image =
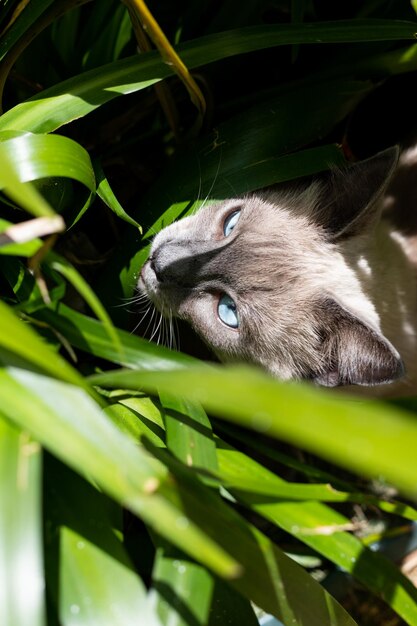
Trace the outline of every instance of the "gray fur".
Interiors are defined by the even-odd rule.
[[[410,391],[414,383],[414,371],[405,379],[403,362],[413,359],[416,346],[416,323],[415,268],[398,231],[381,215],[393,189],[398,187],[395,176],[398,150],[393,148],[340,172],[334,172],[310,183],[297,182],[203,207],[195,214],[165,228],[154,239],[149,259],[142,270],[139,286],[161,311],[169,310],[176,316],[188,321],[222,360],[251,362],[259,365],[280,379],[309,379],[326,386],[351,385],[372,386],[390,383],[402,378]],[[239,330],[227,327],[217,316],[218,295],[227,293],[237,304],[240,322]],[[241,207],[240,220],[228,238],[222,233],[225,217]]]

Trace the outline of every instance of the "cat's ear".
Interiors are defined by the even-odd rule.
[[[322,321],[321,334],[322,342],[321,347],[322,369],[312,377],[318,384],[332,387],[342,385],[361,385],[370,386],[393,382],[404,375],[404,367],[399,354],[389,341],[377,330],[370,327],[353,314],[331,299],[326,299],[320,306],[320,317]]]
[[[333,240],[345,238],[362,233],[379,219],[380,207],[379,200],[386,189],[397,166],[399,151],[398,147],[392,147],[366,160],[354,164],[342,170],[332,170],[327,177],[322,188],[321,207],[317,216],[319,221],[325,228]]]

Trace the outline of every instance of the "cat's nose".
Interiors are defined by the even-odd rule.
[[[164,278],[163,265],[161,261],[160,255],[158,261],[158,255],[153,254],[150,258],[149,260],[151,268],[154,271],[155,275],[159,282],[164,282]]]
[[[150,266],[154,272],[157,280],[161,283],[176,285],[183,285],[187,278],[190,274],[193,260],[186,246],[182,244],[168,242],[154,250],[149,260]]]

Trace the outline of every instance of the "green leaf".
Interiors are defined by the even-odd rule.
[[[133,397],[126,397],[125,392],[113,392],[110,399],[118,402],[105,410],[109,417],[117,426],[121,431],[129,435],[135,441],[140,441],[143,435],[155,446],[165,446],[165,434],[162,414],[159,404],[155,401],[147,396],[140,394]],[[142,420],[146,423],[147,427],[142,428]]]
[[[85,186],[91,191],[95,191],[96,187],[94,173],[90,158],[86,150],[78,143],[66,137],[58,135],[47,135],[27,133],[13,138],[2,140],[2,133],[0,133],[0,161],[6,158],[12,166],[20,182],[23,183],[49,177],[61,177],[70,178],[79,182]]]
[[[91,399],[80,390],[72,386],[26,371],[11,368],[0,372],[0,388],[3,412],[20,424],[25,424],[47,448],[71,466],[88,475],[112,496],[138,514],[158,532],[182,549],[223,576],[236,577],[241,571],[236,564],[241,562],[245,569],[237,583],[240,590],[266,609],[281,615],[291,613],[301,620],[305,619],[307,607],[315,606],[315,617],[310,626],[330,626],[333,613],[340,614],[340,626],[354,623],[346,614],[312,578],[225,505],[220,498],[202,485],[183,476],[177,483],[165,483],[166,469],[147,455],[100,414]],[[300,585],[305,593],[300,603]],[[239,559],[227,556],[229,551]],[[282,581],[277,573],[281,571]]]
[[[369,476],[382,476],[413,496],[417,494],[414,476],[417,471],[417,458],[414,451],[417,441],[417,425],[412,415],[381,403],[371,401],[358,403],[354,398],[313,388],[307,384],[283,384],[256,370],[241,366],[203,368],[196,366],[180,371],[163,372],[115,371],[90,377],[90,383],[105,386],[145,390],[155,392],[175,393],[200,403],[208,410],[247,427],[264,432],[310,450],[335,463]]]
[[[138,229],[141,234],[142,230],[140,224],[127,214],[115,196],[99,162],[95,160],[94,167],[95,173],[98,183],[97,194],[101,199],[117,216]]]
[[[41,448],[28,434],[17,429],[1,415],[0,420],[0,604],[0,623],[9,626],[45,626],[44,584],[42,542],[42,524],[41,501],[42,482],[41,467]]]
[[[154,442],[147,448],[175,471],[181,469],[180,473],[183,480],[180,495],[185,510],[191,512],[196,523],[219,542],[231,554],[239,554],[239,560],[244,568],[242,578],[238,578],[232,583],[238,591],[266,610],[282,617],[287,610],[303,623],[301,617],[306,606],[317,606],[317,619],[327,623],[327,609],[322,605],[328,603],[329,612],[341,609],[327,596],[323,596],[321,586],[308,588],[312,579],[300,568],[293,570],[293,563],[270,541],[246,522],[225,504],[212,490],[208,490],[202,483],[197,488],[193,488],[190,472],[186,470],[162,450],[164,434],[161,415],[153,410],[143,409],[143,398],[134,397],[120,400],[125,409],[131,407],[131,419],[137,422],[136,427],[129,426],[129,435],[136,440],[141,439]],[[164,566],[165,576],[171,576],[180,587],[183,582],[185,586],[183,590],[186,595],[194,583],[192,572],[198,577],[200,572],[197,568],[187,573],[187,565],[190,559],[186,559],[179,571],[172,569],[175,565],[165,562]],[[292,587],[292,577],[298,578],[298,586],[312,595],[308,601],[305,597],[302,603],[298,602],[296,597],[287,599],[285,589]],[[123,429],[128,420],[123,410],[117,414],[117,421]],[[211,588],[207,580],[204,586],[206,594],[211,594]],[[170,604],[175,603],[171,594],[168,599]],[[182,572],[187,574],[184,579],[178,577]],[[183,556],[176,554],[177,561],[181,561]],[[282,565],[282,570],[277,571],[278,564]],[[169,607],[164,606],[161,610],[168,611]],[[123,423],[118,419],[123,415],[124,419]],[[342,613],[342,624],[346,616]],[[162,552],[161,559],[166,555]],[[206,595],[204,602],[208,601]]]
[[[211,472],[217,472],[217,463],[216,448],[210,422],[201,406],[194,404],[170,394],[163,393],[160,398],[164,411],[164,419],[166,431],[166,438],[167,446],[174,456],[190,467],[201,469]]]
[[[36,21],[49,6],[52,5],[54,0],[33,0],[27,4],[14,23],[0,38],[0,62],[5,57],[12,47],[22,36]]]
[[[246,491],[260,501],[271,502],[283,500],[288,501],[299,501],[303,500],[329,502],[353,502],[359,504],[378,507],[380,510],[412,520],[417,520],[417,510],[413,507],[399,501],[387,501],[370,494],[358,492],[344,492],[336,489],[329,483],[325,484],[297,483],[286,482],[271,473],[266,473],[261,467],[258,475],[255,466],[249,470],[244,464],[238,452],[236,452],[236,461],[232,460],[233,456],[229,448],[227,467],[221,472],[223,485],[229,489]]]
[[[44,310],[37,312],[36,317],[46,323],[59,332],[74,346],[86,352],[115,363],[133,368],[156,369],[171,369],[175,367],[184,367],[196,361],[187,355],[153,344],[146,340],[122,330],[116,329],[117,334],[122,346],[122,355],[114,347],[101,323],[94,319],[79,313],[61,303],[58,314],[51,310]]]
[[[83,298],[100,320],[113,346],[114,351],[119,353],[119,359],[123,362],[123,348],[118,335],[106,310],[101,303],[86,281],[79,273],[67,260],[53,252],[49,252],[47,258],[48,266],[66,278]]]
[[[131,93],[147,87],[171,75],[173,71],[164,62],[157,53],[152,51],[141,55],[119,61],[85,73],[44,91],[40,94],[6,112],[0,120],[0,130],[28,130],[34,132],[50,132],[94,110],[103,104],[122,94]],[[416,24],[412,22],[404,22],[392,20],[355,20],[347,21],[307,24],[295,24],[255,26],[233,31],[218,33],[178,46],[178,51],[188,69],[240,54],[276,46],[298,43],[338,43],[354,41],[411,40],[415,38]]]
[[[237,556],[243,567],[242,575],[231,582],[237,590],[264,610],[274,614],[286,623],[300,625],[307,623],[311,626],[354,625],[353,621],[336,601],[300,567],[274,544],[222,501],[215,493],[201,485],[199,490],[192,488],[191,479],[183,482],[180,494],[182,503],[186,511],[192,511],[194,521],[231,554]],[[166,456],[160,451],[161,458]]]
[[[135,445],[128,436],[122,434],[100,411],[99,407],[82,389],[23,369],[11,368],[0,370],[0,392],[3,413],[21,427],[26,428],[49,450],[74,469],[96,481],[108,494],[140,516],[158,532],[180,548],[203,562],[221,575],[228,577],[236,576],[239,570],[238,563],[193,523],[183,506],[181,498],[175,495],[175,488],[167,475],[166,468]]]
[[[163,624],[170,624],[170,626],[193,626],[197,624],[207,624],[209,617],[214,586],[214,578],[213,574],[181,553],[172,549],[167,543],[157,542],[161,545],[157,549],[152,577],[153,583],[150,598]]]
[[[88,49],[83,59],[83,67],[87,70],[93,67],[102,65],[117,59],[121,50],[130,41],[132,34],[132,25],[126,7],[122,5],[116,6],[112,5],[110,13],[108,7],[104,7],[107,19],[103,21],[99,30],[91,24],[91,32],[96,29],[96,37],[89,42]],[[97,21],[100,22],[100,12],[96,10],[93,17],[97,16]]]
[[[260,626],[249,600],[241,595],[222,580],[218,578],[198,564],[192,561],[184,554],[174,550],[164,543],[157,550],[153,575],[153,582],[150,597],[155,605],[163,623],[172,626],[194,626],[198,624],[212,626]]]
[[[40,371],[46,372],[53,376],[88,389],[88,385],[79,373],[74,369],[62,358],[53,352],[45,342],[25,323],[19,320],[5,304],[0,301],[0,319],[2,330],[0,337],[0,357],[4,360],[10,361],[11,355],[15,355],[19,359],[26,361]]]
[[[208,626],[222,626],[226,623],[230,626],[258,626],[259,622],[256,615],[253,607],[249,600],[223,581],[216,577],[212,600],[211,610],[210,612]]]
[[[387,602],[400,615],[410,624],[417,624],[417,590],[395,565],[384,558],[384,556],[367,548],[358,538],[344,531],[350,527],[350,521],[339,513],[319,503],[308,501],[295,503],[290,495],[300,486],[285,481],[242,453],[223,442],[218,441],[219,476],[222,482],[239,502],[243,503],[251,509],[282,528],[342,568]],[[265,485],[270,494],[275,491],[274,495],[261,495]],[[396,512],[402,514],[401,505]],[[304,497],[310,497],[307,489]],[[318,486],[311,485],[313,491]],[[393,505],[391,512],[396,511]]]
[[[246,455],[216,437],[217,453],[219,463],[218,478],[223,487],[229,490],[237,501],[282,528],[349,573],[383,599],[410,623],[415,624],[417,617],[417,591],[394,565],[388,561],[381,555],[370,550],[356,537],[345,531],[351,527],[351,521],[339,513],[322,504],[309,501],[295,502],[292,498],[292,492],[297,490],[298,484],[288,483]],[[137,420],[140,424],[140,437],[155,436],[157,432],[151,424],[160,424],[159,419],[154,415],[147,414],[147,418],[143,418],[138,411]],[[395,585],[396,593],[391,592]],[[161,438],[164,434],[158,431]],[[401,515],[401,507],[397,511]]]
[[[53,216],[54,212],[34,186],[29,184],[20,182],[18,174],[15,169],[15,164],[7,152],[1,152],[2,145],[0,142],[0,186],[11,199],[32,214],[36,216]]]
[[[124,626],[129,623],[134,623],[138,615],[146,617],[146,623],[151,623],[152,615],[149,609],[146,588],[135,572],[122,544],[113,527],[117,516],[121,516],[121,509],[86,481],[52,458],[46,458],[46,524],[48,529],[47,560],[47,573],[54,602],[59,609],[61,624],[82,625],[96,622],[101,625]],[[59,571],[59,577],[54,573]]]

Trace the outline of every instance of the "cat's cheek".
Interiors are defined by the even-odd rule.
[[[218,318],[217,311],[218,298],[210,294],[201,295],[197,298],[193,298],[183,302],[178,311],[180,317],[186,320],[214,352],[223,360],[228,360],[235,359],[236,355],[239,351],[240,339],[240,332],[236,329],[229,328]]]

